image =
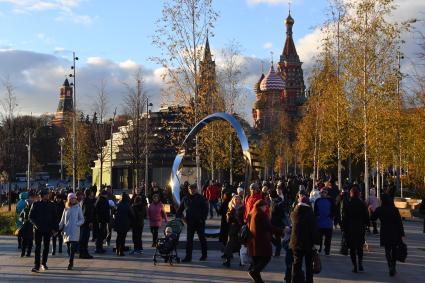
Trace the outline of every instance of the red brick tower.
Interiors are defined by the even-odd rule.
[[[58,107],[54,118],[52,122],[58,133],[62,136],[64,132],[65,121],[71,117],[73,109],[73,89],[66,78],[63,84],[60,89],[60,95]]]

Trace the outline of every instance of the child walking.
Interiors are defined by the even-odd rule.
[[[158,236],[158,231],[161,226],[163,218],[164,220],[165,218],[165,222],[168,222],[168,219],[164,209],[162,202],[160,202],[160,199],[158,194],[154,194],[153,197],[153,201],[149,206],[148,211],[148,215],[150,226],[151,231],[153,238],[153,242],[152,247],[155,247],[157,242]]]

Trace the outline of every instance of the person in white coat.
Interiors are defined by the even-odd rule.
[[[72,270],[74,261],[75,250],[76,250],[80,235],[80,226],[84,224],[84,218],[81,207],[78,202],[77,197],[74,193],[69,193],[67,197],[67,201],[62,216],[61,220],[59,224],[59,228],[63,231],[63,238],[65,243],[67,244],[69,256],[69,261],[68,270]]]

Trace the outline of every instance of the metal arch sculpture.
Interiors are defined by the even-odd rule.
[[[220,120],[227,121],[233,128],[235,130],[240,142],[243,153],[244,159],[247,166],[247,170],[245,176],[246,180],[246,184],[251,175],[252,166],[251,159],[251,155],[249,151],[249,145],[248,140],[243,129],[241,125],[236,118],[229,114],[224,112],[219,112],[210,115],[206,117],[195,125],[186,137],[182,145],[183,149],[178,152],[173,163],[170,183],[172,190],[172,194],[175,201],[177,205],[180,205],[180,182],[179,178],[180,172],[180,166],[183,160],[185,153],[185,148],[187,141],[193,138],[208,124],[214,121]]]

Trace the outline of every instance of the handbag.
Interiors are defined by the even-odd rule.
[[[408,252],[407,250],[407,246],[402,240],[396,247],[396,260],[400,261],[401,262],[405,262],[407,257]]]
[[[315,251],[317,250],[313,251],[313,266],[312,270],[313,274],[317,274],[321,272],[321,268],[322,268],[320,257],[317,251]]]
[[[245,245],[241,245],[240,254],[240,265],[242,266],[246,265],[251,264],[252,260],[253,259],[249,256],[248,255],[248,251],[246,246]]]

